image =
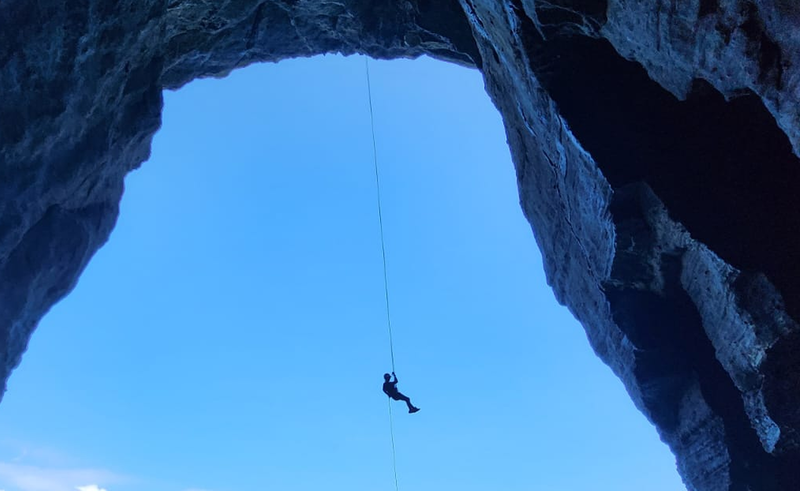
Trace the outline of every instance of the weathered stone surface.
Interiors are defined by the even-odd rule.
[[[518,178],[521,205],[543,252],[548,278],[557,296],[583,324],[596,353],[621,377],[637,407],[654,423],[673,453],[689,490],[800,490],[800,283],[794,280],[800,273],[800,99],[800,5],[791,0],[702,0],[641,2],[630,0],[415,0],[411,1],[243,0],[102,1],[9,0],[0,5],[0,329],[0,378],[3,384],[19,361],[36,324],[52,304],[69,292],[91,255],[105,242],[115,222],[125,174],[147,158],[151,139],[160,124],[161,92],[203,76],[222,76],[249,63],[331,52],[362,53],[384,58],[428,55],[481,69],[490,95],[502,114]]]
[[[31,334],[42,315],[72,288],[91,255],[105,242],[115,222],[125,174],[148,157],[151,137],[160,125],[161,89],[159,80],[162,69],[159,56],[164,20],[161,3],[133,1],[114,5],[107,2],[4,2],[0,9],[0,247],[0,378],[4,381],[19,362]]]

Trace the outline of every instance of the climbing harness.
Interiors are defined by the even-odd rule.
[[[395,360],[393,346],[392,326],[391,323],[388,279],[384,232],[382,214],[379,172],[375,131],[374,117],[369,66],[369,58],[365,55],[365,65],[368,94],[369,107],[373,154],[375,177],[377,196],[377,207],[379,222],[381,246],[383,265],[384,288],[386,309],[386,314],[390,352],[391,358],[392,372],[395,372]],[[389,413],[390,431],[392,451],[392,459],[394,475],[395,490],[399,491],[397,472],[396,456],[391,399],[388,399],[389,407]]]

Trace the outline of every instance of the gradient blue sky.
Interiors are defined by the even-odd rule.
[[[0,489],[7,491],[135,490],[164,491],[360,491],[393,490],[387,402],[380,390],[382,374],[390,369],[363,58],[330,56],[253,66],[221,79],[200,80],[165,96],[164,127],[156,136],[151,159],[128,177],[119,222],[108,244],[94,257],[75,290],[43,319],[0,407]],[[608,368],[594,356],[581,328],[546,285],[538,249],[519,208],[514,174],[499,114],[487,99],[479,72],[427,59],[371,63],[399,385],[423,410],[411,416],[395,405],[398,470],[401,490],[608,491],[677,491],[683,489],[671,455]]]

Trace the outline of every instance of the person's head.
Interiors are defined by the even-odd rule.
[[[391,375],[387,373],[385,373],[384,376],[385,381],[389,381],[391,377]]]

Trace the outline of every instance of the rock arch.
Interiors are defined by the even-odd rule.
[[[543,252],[548,278],[557,296],[584,325],[593,348],[624,382],[631,397],[674,451],[687,487],[703,491],[796,489],[800,480],[800,328],[800,256],[796,252],[800,245],[800,100],[800,13],[793,2],[774,0],[686,1],[576,0],[376,0],[145,0],[9,1],[0,6],[0,345],[0,379],[4,383],[20,361],[29,338],[42,315],[74,286],[80,272],[114,227],[125,174],[148,158],[152,136],[159,127],[162,89],[175,89],[197,77],[224,75],[250,63],[333,52],[391,58],[426,55],[481,69],[490,95],[503,116],[518,180],[521,205]]]

